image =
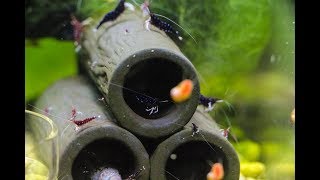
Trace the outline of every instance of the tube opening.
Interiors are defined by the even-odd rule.
[[[179,83],[182,79],[182,68],[175,63],[165,59],[161,58],[153,58],[151,59],[147,59],[136,64],[132,66],[127,74],[126,74],[124,83],[123,94],[124,100],[133,111],[140,116],[147,119],[154,119],[162,117],[168,114],[177,107],[175,105],[171,100],[170,94],[170,90]]]
[[[223,152],[217,147],[212,144],[210,145],[215,149],[213,150],[206,142],[200,141],[194,142],[189,142],[182,145],[176,148],[167,160],[165,171],[166,169],[165,175],[167,180],[174,180],[178,179],[189,180],[206,180],[207,175],[211,169],[212,164],[219,162],[222,163],[224,168],[227,167],[227,161],[225,156]],[[224,169],[224,172],[227,173],[227,169]]]
[[[101,171],[106,168],[112,168],[117,170],[123,179],[126,178],[134,172],[135,168],[135,159],[133,153],[128,148],[125,144],[120,141],[107,139],[101,139],[93,142],[89,144],[80,151],[74,162],[72,166],[72,175],[73,179],[82,180],[95,179],[97,172]]]

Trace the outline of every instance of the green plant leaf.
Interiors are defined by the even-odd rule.
[[[76,59],[73,42],[69,41],[59,41],[54,39],[48,38],[44,38],[36,41],[26,40],[25,55],[25,100],[28,101],[38,96],[50,85],[56,81],[62,78],[76,74],[77,70],[76,63]]]

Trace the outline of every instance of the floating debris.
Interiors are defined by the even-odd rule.
[[[211,170],[207,175],[207,180],[223,180],[224,175],[224,171],[223,166],[221,163],[215,163],[214,165],[213,163]]]
[[[176,86],[175,87],[171,89],[170,93],[171,97],[172,98],[174,102],[179,103],[183,102],[190,98],[191,95],[193,90],[193,82],[189,79],[185,79]]]

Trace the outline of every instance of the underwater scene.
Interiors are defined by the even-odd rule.
[[[25,179],[30,180],[87,180],[261,180],[295,180],[295,1],[291,0],[99,0],[26,0],[25,6]]]

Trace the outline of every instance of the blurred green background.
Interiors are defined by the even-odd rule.
[[[241,171],[243,178],[251,179],[290,180],[295,179],[294,157],[295,135],[294,125],[290,124],[290,115],[295,106],[295,56],[294,37],[295,24],[294,1],[290,0],[192,0],[153,0],[150,7],[151,11],[167,16],[177,22],[196,38],[197,44],[184,32],[184,41],[178,43],[183,53],[193,62],[199,73],[201,84],[201,93],[207,96],[217,97],[227,101],[232,105],[232,109],[224,104],[220,104],[210,113],[220,125],[226,128],[231,126],[231,134],[237,138],[228,137],[238,152],[241,162]],[[76,58],[72,37],[72,29],[70,25],[70,12],[82,20],[88,17],[100,20],[103,15],[114,8],[117,2],[116,0],[86,0],[68,1],[50,0],[46,1],[38,0],[26,1],[26,38],[25,42],[26,58],[26,103],[32,102],[51,84],[60,79],[77,73]]]

